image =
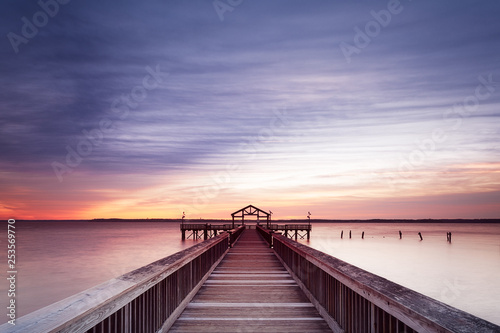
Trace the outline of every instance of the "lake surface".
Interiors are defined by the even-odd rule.
[[[305,244],[419,292],[500,325],[500,224],[474,224],[352,223],[318,223],[314,225],[310,241],[299,240]],[[16,221],[17,283],[16,301],[18,317],[31,312],[188,247],[196,243],[192,240],[181,241],[178,223],[152,222],[34,222]],[[7,305],[7,283],[1,283],[0,290],[0,306],[5,309]],[[6,237],[0,237],[0,248],[7,249]],[[452,243],[446,241],[446,232],[452,232]],[[9,319],[1,315],[0,323],[5,323]],[[1,223],[3,230],[7,230],[7,223]],[[399,239],[398,230],[403,232],[403,238]],[[423,242],[419,239],[418,232],[422,232]],[[2,271],[6,274],[6,259]],[[343,229],[343,240],[339,236]],[[353,236],[349,240],[349,229]],[[361,239],[363,230],[366,235]]]
[[[437,224],[425,223],[419,224],[363,223],[353,224],[314,224],[310,242],[304,241],[300,242],[359,267],[428,296],[500,325],[500,224],[477,224],[447,223]],[[447,242],[446,233],[452,231],[452,243]],[[399,240],[399,230],[402,230],[403,237]],[[423,242],[418,235],[418,231],[423,235]],[[364,239],[360,239],[363,231],[365,232]],[[339,237],[343,229],[343,240]],[[349,240],[349,229],[353,235]]]

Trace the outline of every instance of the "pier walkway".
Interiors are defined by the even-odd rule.
[[[255,229],[245,231],[216,268],[168,332],[263,332],[271,330],[275,332],[330,332],[332,331],[313,305],[306,297],[295,281],[283,266],[269,246],[259,235]]]

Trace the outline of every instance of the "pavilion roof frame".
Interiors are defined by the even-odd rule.
[[[244,225],[244,219],[245,215],[248,215],[257,216],[257,221],[260,221],[261,217],[264,217],[268,224],[271,216],[271,213],[269,213],[255,206],[251,205],[247,205],[247,206],[240,209],[232,213],[231,214],[234,228],[234,224],[235,218],[240,218]]]

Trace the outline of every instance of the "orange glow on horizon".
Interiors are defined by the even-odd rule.
[[[225,188],[209,187],[210,191],[204,193],[204,188],[195,184],[206,184],[207,177],[183,173],[167,176],[101,175],[92,177],[90,182],[85,174],[75,174],[62,184],[55,183],[54,179],[41,176],[33,176],[28,179],[13,174],[4,190],[0,212],[0,218],[34,219],[47,220],[113,218],[135,219],[156,218],[179,219],[185,211],[187,219],[213,218],[218,219],[230,219],[230,213],[251,203],[264,210],[273,210],[273,219],[305,219],[308,211],[312,212],[312,219],[376,219],[463,218],[500,218],[500,207],[498,203],[500,183],[500,163],[468,163],[448,166],[439,170],[414,171],[411,178],[400,179],[399,183],[390,184],[371,175],[361,179],[349,174],[347,180],[337,181],[337,177],[322,178],[305,187],[293,177],[284,177],[275,182],[270,176],[265,183],[269,187],[264,191],[260,188],[256,178],[249,178],[248,183],[240,182],[229,183]]]
[[[310,205],[297,203],[288,205],[282,202],[273,202],[262,200],[262,202],[228,203],[214,202],[212,206],[208,205],[197,211],[186,211],[186,220],[209,219],[231,219],[231,213],[247,205],[252,204],[264,210],[273,210],[273,219],[297,219],[306,220],[308,211],[312,212],[311,219],[418,219],[435,218],[439,219],[454,218],[500,218],[499,205],[494,201],[499,192],[473,194],[477,196],[490,197],[489,203],[472,203],[466,204],[468,195],[439,195],[431,197],[364,198],[337,198],[327,202],[317,202]],[[55,214],[51,207],[35,211],[27,210],[21,213],[12,214],[10,210],[4,208],[0,210],[0,215],[3,219],[52,220],[88,220],[96,218],[150,219],[154,218],[181,219],[183,211],[180,206],[177,210],[162,209],[157,207],[135,207],[131,205],[127,208],[123,202],[118,204],[111,199],[107,202],[101,203],[98,207],[90,206],[79,211],[66,207],[65,211],[57,210]]]

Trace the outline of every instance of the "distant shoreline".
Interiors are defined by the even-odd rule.
[[[277,224],[296,223],[306,224],[310,222],[315,223],[389,223],[393,224],[398,223],[493,223],[500,223],[500,218],[498,219],[365,219],[367,220],[359,219],[311,219],[310,221],[306,219],[287,219],[271,220],[271,223]],[[154,222],[177,223],[181,223],[182,219],[164,219],[160,218],[144,219],[132,219],[110,218],[97,218],[89,220],[27,220],[19,219],[18,222],[24,221],[28,222],[32,221],[45,222],[131,222]],[[185,219],[183,223],[232,223],[232,219]],[[255,220],[246,220],[245,222],[252,224],[258,221]],[[266,223],[266,220],[260,220],[261,223]]]

